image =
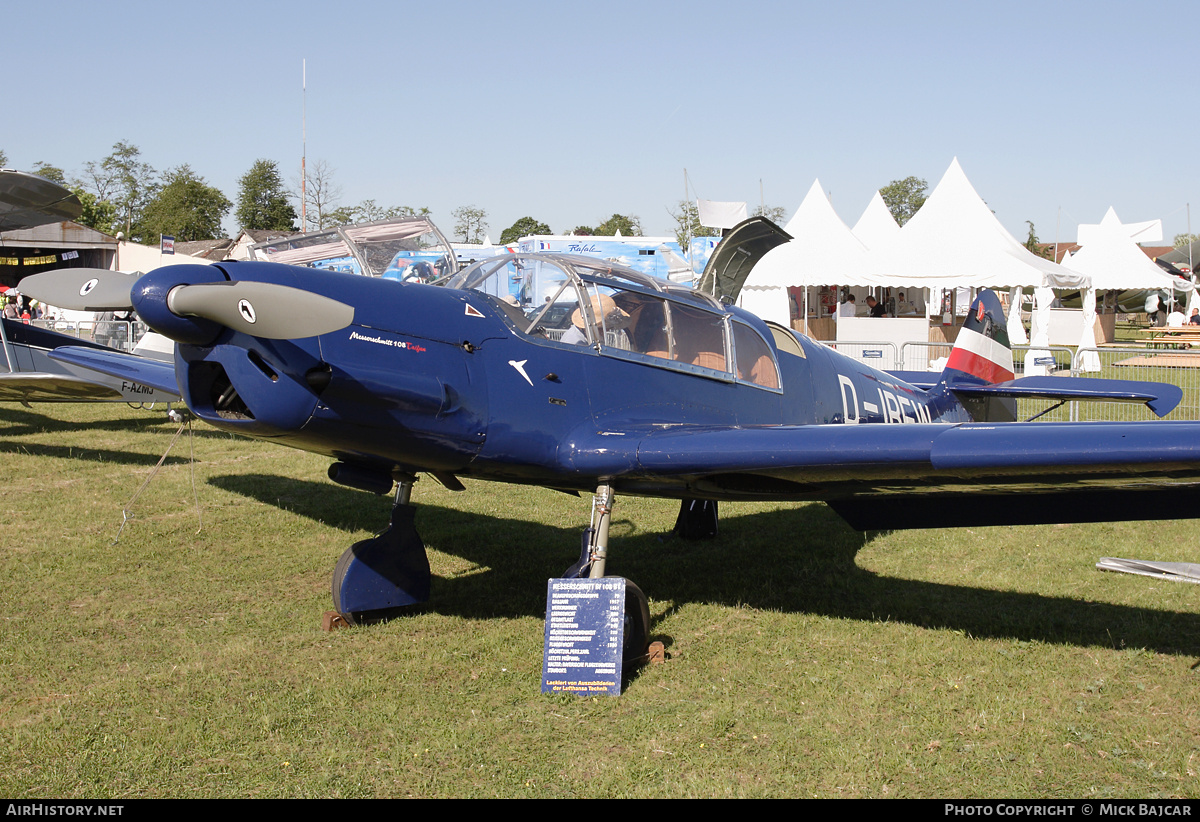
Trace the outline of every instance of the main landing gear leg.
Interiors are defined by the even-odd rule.
[[[430,595],[431,573],[424,545],[414,526],[415,505],[410,504],[411,491],[417,477],[410,475],[400,476],[389,527],[375,537],[355,543],[343,553],[335,568],[332,581],[332,596],[335,610],[353,624],[392,617],[398,609],[427,601]]]
[[[591,524],[583,533],[580,559],[563,574],[564,578],[587,578],[596,579],[605,577],[609,529],[615,493],[610,485],[605,484],[598,487],[593,500]],[[646,661],[649,637],[649,616],[648,601],[645,595],[635,583],[625,578],[626,591],[624,621],[623,658],[624,666],[631,666]]]

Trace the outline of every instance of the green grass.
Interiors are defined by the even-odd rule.
[[[389,623],[324,634],[319,627],[334,562],[345,547],[385,525],[390,501],[328,483],[324,459],[197,428],[195,474],[205,524],[198,535],[185,438],[134,507],[135,516],[114,546],[123,506],[150,472],[175,430],[158,415],[117,406],[0,406],[1,487],[0,794],[11,797],[595,796],[1200,797],[1200,615],[1200,587],[1099,572],[1092,566],[1101,555],[1198,562],[1193,521],[870,533],[852,532],[823,505],[723,504],[720,537],[700,545],[665,539],[677,510],[668,500],[617,499],[609,570],[636,580],[651,598],[652,634],[666,643],[671,660],[638,672],[619,698],[546,697],[539,693],[545,581],[575,560],[588,502],[554,492],[478,482],[456,495],[423,477],[413,496],[434,572],[434,603],[420,612]]]

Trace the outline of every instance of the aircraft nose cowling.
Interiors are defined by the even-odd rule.
[[[157,269],[138,279],[131,290],[132,305],[143,321],[155,331],[179,343],[203,346],[212,343],[224,329],[218,322],[198,317],[177,315],[168,308],[167,301],[168,294],[177,286],[228,282],[224,274],[217,266],[193,265],[172,265]]]

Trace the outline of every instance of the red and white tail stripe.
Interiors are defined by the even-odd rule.
[[[969,324],[961,328],[954,347],[947,362],[947,368],[961,371],[991,383],[1005,382],[1014,378],[1014,367],[1011,349],[1006,345],[981,333]]]

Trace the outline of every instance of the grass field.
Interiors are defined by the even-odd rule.
[[[615,511],[609,570],[636,580],[651,598],[652,634],[667,645],[670,661],[638,672],[619,698],[546,697],[539,693],[545,582],[575,560],[588,501],[542,490],[478,483],[455,495],[424,477],[413,495],[434,572],[434,602],[424,611],[389,623],[328,633],[320,631],[333,565],[344,548],[385,525],[391,500],[341,488],[324,479],[325,459],[196,428],[195,481],[204,523],[199,533],[185,437],[145,492],[116,545],[122,507],[152,470],[176,429],[157,414],[116,406],[1,406],[0,563],[0,795],[11,797],[638,797],[642,796],[1001,797],[1200,797],[1200,586],[1098,572],[1093,566],[1101,555],[1199,562],[1195,522],[1175,522],[854,533],[823,505],[723,504],[720,538],[700,545],[666,539],[678,504],[620,497]]]

